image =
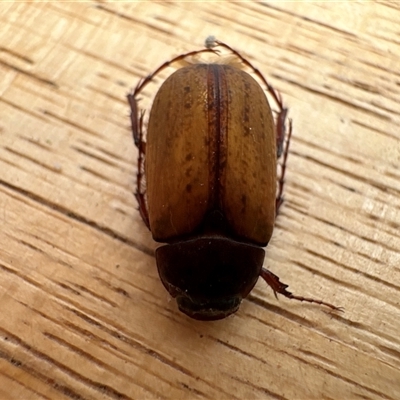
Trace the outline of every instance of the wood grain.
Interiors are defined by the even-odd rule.
[[[2,2],[0,6],[0,239],[0,399],[400,399],[400,168],[399,128],[400,123],[399,2],[115,2],[93,1],[89,2]],[[321,307],[276,298],[261,280],[236,315],[220,322],[195,322],[180,314],[159,281],[154,258],[155,244],[139,217],[134,197],[137,152],[132,143],[126,95],[139,79],[176,54],[202,47],[203,39],[211,33],[245,53],[263,72],[289,103],[294,129],[284,201],[265,264],[299,295],[319,298],[345,308],[344,314],[334,314]],[[144,91],[142,105],[148,106],[163,77],[172,72],[172,67]]]

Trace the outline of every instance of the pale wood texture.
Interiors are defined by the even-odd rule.
[[[399,130],[400,122],[400,7],[398,2],[268,2],[262,3],[184,2],[60,2],[2,2],[0,6],[0,244],[0,399],[400,399],[400,168]],[[140,78],[174,55],[200,47],[207,34],[215,35],[246,54],[263,71],[289,104],[294,127],[284,203],[265,262],[296,294],[320,298],[346,308],[343,314],[330,313],[323,308],[275,297],[261,280],[235,316],[214,323],[195,322],[180,314],[159,281],[153,255],[155,245],[139,216],[134,196],[137,152],[132,143],[126,94]],[[142,104],[148,104],[162,78],[145,90]]]

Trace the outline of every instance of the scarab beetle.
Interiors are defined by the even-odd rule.
[[[295,296],[289,292],[279,278],[263,267],[266,246],[272,235],[275,219],[282,201],[283,186],[292,127],[291,121],[286,123],[288,110],[283,104],[280,95],[249,61],[225,43],[209,38],[205,49],[184,54],[162,64],[157,70],[140,81],[128,98],[131,110],[131,119],[134,141],[139,151],[136,196],[142,218],[151,231],[154,240],[166,244],[156,249],[156,261],[161,280],[167,290],[177,301],[180,310],[192,318],[203,320],[221,319],[237,311],[241,302],[250,292],[261,275],[274,291],[292,299],[323,304],[335,309],[333,305],[317,300]],[[275,120],[264,91],[254,78],[242,69],[229,64],[203,63],[191,65],[177,70],[164,82],[155,97],[148,121],[147,134],[144,136],[144,112],[138,110],[138,96],[143,89],[159,72],[173,63],[203,52],[218,52],[215,47],[223,48],[229,51],[263,83],[278,109]],[[280,176],[277,177],[277,160],[282,157]]]

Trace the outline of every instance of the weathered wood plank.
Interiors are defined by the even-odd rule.
[[[59,399],[223,399],[381,399],[400,398],[400,210],[399,135],[400,113],[399,34],[400,6],[395,2],[264,2],[176,2],[91,2],[13,2],[0,4],[0,229],[0,398]],[[174,54],[202,47],[203,39],[211,33],[245,53],[283,95],[290,108],[294,129],[283,208],[267,254],[266,265],[298,294],[318,298],[346,308],[339,316],[318,307],[275,298],[261,281],[236,315],[219,322],[204,323],[193,321],[180,314],[159,281],[153,255],[156,246],[139,217],[134,197],[137,152],[132,143],[126,94],[138,80]],[[172,71],[172,67],[144,91],[141,106],[148,106],[163,77]]]

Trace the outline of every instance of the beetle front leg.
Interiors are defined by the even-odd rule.
[[[139,207],[139,211],[142,218],[147,227],[150,229],[148,212],[147,207],[145,196],[145,190],[143,189],[144,165],[145,151],[146,147],[146,143],[143,139],[143,122],[144,112],[139,113],[137,105],[137,101],[134,94],[128,94],[128,100],[131,110],[131,124],[134,142],[139,151],[138,160],[137,183],[137,187],[135,197],[137,199]]]
[[[304,302],[315,303],[320,305],[324,305],[336,311],[342,311],[344,310],[340,307],[335,306],[329,303],[324,302],[320,300],[298,296],[293,295],[292,293],[286,290],[288,286],[280,281],[278,276],[277,276],[268,270],[264,268],[262,268],[260,275],[272,289],[276,298],[278,293],[288,298]]]

